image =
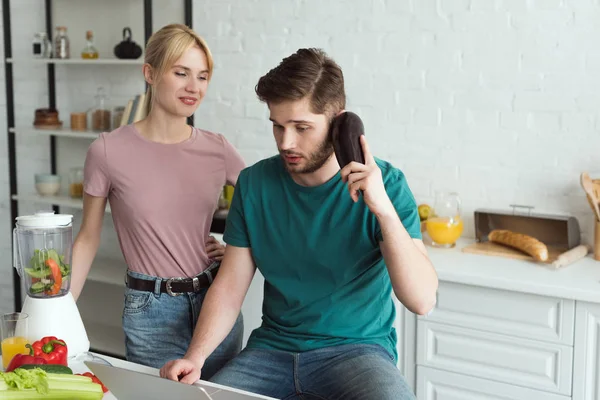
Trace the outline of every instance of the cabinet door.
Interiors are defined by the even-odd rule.
[[[510,384],[567,395],[571,394],[573,351],[572,347],[490,333],[431,322],[418,321],[417,364]]]
[[[394,325],[397,333],[397,337],[398,367],[405,378],[408,384],[413,391],[415,390],[416,369],[416,333],[417,319],[415,314],[409,311],[394,297],[397,313],[396,320]]]
[[[538,400],[568,400],[572,399],[569,397],[502,383],[450,372],[419,366],[417,370],[417,386],[416,395],[419,400]]]
[[[582,400],[596,400],[600,398],[600,349],[599,345],[600,337],[600,304],[594,304],[582,302],[577,302],[576,309],[574,359],[573,390],[573,399]]]

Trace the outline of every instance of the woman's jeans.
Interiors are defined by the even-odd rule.
[[[128,361],[160,369],[166,362],[183,357],[189,347],[207,289],[203,289],[197,293],[185,293],[179,296],[171,296],[166,293],[133,290],[126,287],[123,317],[123,326],[125,334],[126,356]],[[231,331],[206,361],[202,369],[202,379],[208,379],[241,351],[243,336],[243,317],[240,313]],[[155,280],[157,278],[131,271],[127,271],[129,275],[139,279]]]

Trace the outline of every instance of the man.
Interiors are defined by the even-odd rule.
[[[224,235],[227,246],[220,272],[208,292],[192,342],[184,358],[166,363],[160,376],[191,384],[199,378],[204,361],[225,337],[236,319],[256,269],[260,270],[265,279],[262,325],[252,333],[246,349],[210,380],[218,383],[281,399],[415,399],[396,366],[395,310],[391,292],[412,312],[424,315],[434,307],[438,280],[421,239],[420,226],[416,203],[402,172],[386,162],[374,159],[363,135],[361,140],[366,164],[353,162],[340,170],[328,131],[331,119],[345,109],[344,77],[339,66],[322,51],[315,49],[300,49],[260,79],[256,88],[259,99],[268,105],[279,155],[262,161],[242,171],[238,180]]]

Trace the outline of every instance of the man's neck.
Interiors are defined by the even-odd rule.
[[[176,116],[172,115],[157,107],[155,107],[145,119],[136,123],[136,127],[141,134],[149,140],[159,143],[170,144],[178,143],[187,140],[190,136],[191,130],[185,117]]]
[[[327,182],[337,174],[340,169],[340,167],[334,154],[332,154],[322,167],[316,171],[311,173],[290,173],[293,180],[298,184],[302,186],[311,187],[319,186]]]

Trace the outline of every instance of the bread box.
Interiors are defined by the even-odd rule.
[[[580,225],[575,217],[567,215],[534,213],[532,207],[527,206],[511,205],[509,210],[481,209],[475,210],[474,215],[475,235],[476,243],[470,245],[463,248],[464,252],[513,258],[533,261],[532,257],[518,250],[489,241],[488,236],[492,230],[506,230],[530,236],[537,239],[548,247],[548,259],[545,263],[553,263],[563,254],[569,250],[579,248],[581,243]]]

